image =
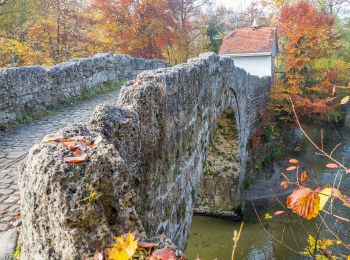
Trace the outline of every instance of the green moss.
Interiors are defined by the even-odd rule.
[[[157,119],[158,127],[159,128],[162,133],[165,128],[165,123],[163,119],[161,118],[159,118]]]
[[[270,124],[266,126],[265,127],[263,130],[263,134],[264,142],[268,142],[272,140],[280,135],[279,130],[277,127],[271,124]]]
[[[244,178],[243,185],[243,189],[245,190],[249,189],[250,185],[251,187],[251,182],[250,178],[246,178],[245,180]]]
[[[223,171],[226,172],[230,170],[230,167],[226,165],[225,167],[224,165]]]
[[[255,164],[254,169],[256,173],[258,173],[265,169],[266,167],[271,165],[274,161],[281,159],[283,157],[284,153],[283,147],[281,147],[275,146],[266,151],[259,161]]]
[[[33,115],[29,113],[25,112],[24,112],[20,114],[19,114],[16,119],[21,123],[24,123],[33,121]]]
[[[193,186],[191,192],[192,200],[195,201],[195,197],[196,193],[195,188],[194,190]]]
[[[17,114],[16,120],[21,123],[25,123],[30,122],[34,120],[42,118],[50,114],[54,111],[60,108],[73,104],[86,100],[92,99],[100,94],[111,91],[120,89],[125,81],[110,81],[106,82],[101,85],[91,88],[84,90],[79,96],[75,96],[66,101],[61,102],[58,104],[49,106],[45,109],[38,112],[32,112],[24,111],[18,115]],[[0,130],[6,130],[10,127],[6,123],[0,122]]]

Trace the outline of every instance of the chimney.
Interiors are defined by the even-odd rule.
[[[254,19],[251,26],[253,30],[255,30],[259,28],[259,26],[255,18]]]

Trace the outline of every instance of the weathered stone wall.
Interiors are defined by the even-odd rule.
[[[224,217],[237,218],[239,217],[237,210],[240,205],[240,199],[238,195],[240,191],[239,186],[239,152],[238,135],[234,113],[231,108],[224,112],[222,116],[218,119],[217,128],[211,140],[209,149],[202,178],[201,177],[200,185],[196,199],[195,208],[195,213],[209,215]]]
[[[185,248],[190,228],[196,197],[210,145],[210,141],[217,127],[217,121],[226,109],[230,108],[234,111],[239,135],[240,184],[243,180],[247,156],[247,142],[254,128],[259,110],[264,103],[270,88],[270,78],[261,78],[247,74],[244,70],[235,67],[232,60],[209,53],[181,65],[142,73],[133,81],[127,82],[123,87],[116,106],[98,106],[87,125],[71,126],[61,131],[64,137],[87,136],[84,138],[94,138],[100,134],[103,138],[103,142],[87,152],[89,160],[79,165],[71,165],[63,162],[63,158],[70,151],[60,144],[43,142],[33,147],[21,169],[19,184],[21,194],[22,234],[24,242],[22,252],[23,259],[84,259],[94,253],[97,248],[105,247],[112,243],[113,235],[128,231],[133,225],[140,233],[144,232],[150,239],[162,234],[168,236],[181,249]],[[86,183],[92,185],[102,196],[93,201],[93,206],[77,202],[86,194]]]
[[[53,105],[66,101],[75,96],[79,96],[86,90],[108,81],[129,80],[135,78],[137,74],[145,70],[150,70],[167,66],[166,62],[159,60],[148,60],[135,58],[125,55],[98,54],[93,57],[77,59],[50,67],[34,66],[9,68],[0,70],[0,122],[6,122],[15,120],[17,116],[23,113],[30,113],[37,112]]]

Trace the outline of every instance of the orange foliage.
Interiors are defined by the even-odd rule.
[[[318,216],[319,208],[320,196],[319,198],[318,193],[309,188],[301,187],[300,189],[294,190],[292,194],[287,198],[287,207],[292,210],[293,213],[296,213],[301,216],[305,218],[310,219],[314,218]]]
[[[319,11],[311,4],[305,1],[301,1],[293,5],[287,4],[281,10],[279,27],[280,33],[284,40],[284,64],[286,72],[286,79],[290,89],[290,93],[296,95],[304,94],[305,87],[313,87],[308,85],[310,74],[315,61],[330,54],[336,48],[336,36],[332,30],[335,22],[334,18]],[[329,91],[322,87],[318,91]]]
[[[338,36],[333,31],[335,21],[334,17],[323,13],[310,3],[305,1],[301,1],[291,4],[285,4],[281,10],[279,24],[279,32],[282,37],[281,44],[283,51],[280,57],[284,71],[282,77],[276,80],[276,86],[272,97],[276,102],[277,113],[281,110],[290,115],[289,102],[284,102],[291,96],[298,112],[302,116],[306,116],[314,114],[321,115],[333,108],[328,104],[334,99],[327,97],[330,93],[335,94],[332,90],[331,83],[336,82],[335,75],[335,68],[322,78],[317,77],[316,62],[322,58],[328,57],[334,52],[337,47]]]
[[[101,33],[102,37],[96,39],[96,43],[104,48],[102,50],[113,52],[120,52],[139,57],[150,58],[162,58],[162,51],[167,44],[173,39],[175,34],[174,29],[174,22],[171,15],[171,11],[166,0],[147,0],[143,1],[123,0],[96,0],[93,4],[93,9],[97,11],[97,26]]]

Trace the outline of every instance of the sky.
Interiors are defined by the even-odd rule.
[[[217,5],[218,4],[222,4],[227,7],[232,8],[234,8],[236,10],[243,8],[245,8],[248,4],[252,2],[252,0],[216,0]]]

